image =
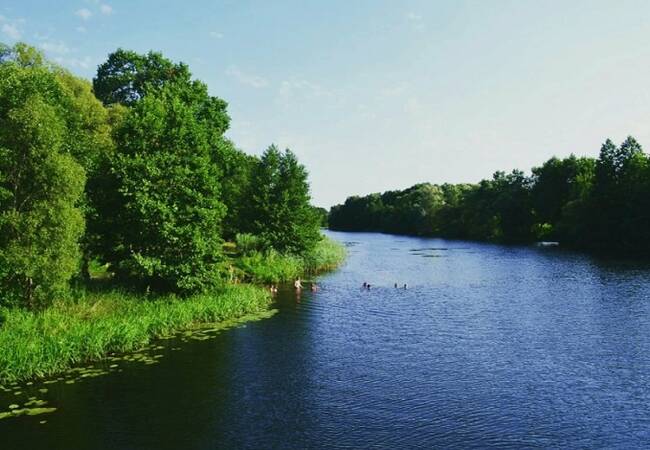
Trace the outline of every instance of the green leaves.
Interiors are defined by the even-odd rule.
[[[265,152],[252,171],[247,207],[245,214],[246,220],[243,231],[259,236],[264,241],[267,248],[272,248],[282,253],[303,254],[313,249],[320,238],[318,217],[310,205],[309,187],[306,171],[291,151],[280,152],[275,146],[271,146]]]
[[[220,284],[225,270],[221,236],[233,238],[240,232],[253,233],[263,249],[294,254],[309,252],[320,239],[317,216],[309,204],[309,190],[306,171],[290,151],[282,153],[271,147],[261,160],[243,153],[222,136],[230,122],[224,100],[209,95],[206,84],[193,79],[186,64],[172,62],[158,53],[139,54],[118,48],[99,69],[93,85],[44,60],[40,51],[20,43],[14,47],[0,46],[0,301],[38,306],[66,294],[70,279],[93,259],[106,263],[117,278],[143,288],[184,293],[204,292]]]
[[[3,156],[0,160],[0,279],[1,301],[15,304],[42,305],[66,293],[69,279],[77,272],[80,254],[78,243],[84,229],[83,215],[77,205],[82,196],[85,180],[85,171],[66,150],[64,145],[70,138],[68,98],[55,73],[40,64],[35,54],[22,47],[15,49],[16,56],[0,62],[0,146]]]
[[[112,227],[104,236],[105,259],[111,263],[121,277],[153,288],[183,292],[205,291],[219,283],[221,262],[221,222],[226,210],[220,199],[219,182],[220,170],[212,161],[207,132],[196,115],[195,105],[185,103],[174,88],[164,88],[147,96],[133,105],[115,132],[117,149],[110,162],[111,193],[99,215],[105,217],[112,215]]]

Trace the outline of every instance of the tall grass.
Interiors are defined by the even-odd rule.
[[[307,255],[302,257],[291,255],[284,255],[272,250],[265,252],[249,250],[236,260],[236,265],[251,281],[259,283],[272,283],[285,282],[299,277],[313,275],[336,268],[343,262],[346,256],[345,248],[339,243],[324,236],[314,250]]]
[[[343,263],[347,255],[345,247],[340,243],[327,237],[323,238],[312,252],[303,258],[304,272],[309,275],[312,275],[335,269]]]
[[[126,352],[139,349],[155,338],[164,336],[200,323],[218,322],[265,310],[270,302],[266,290],[248,285],[227,286],[219,293],[202,295],[181,299],[171,295],[148,300],[139,295],[115,291],[95,293],[88,293],[75,301],[60,302],[40,312],[14,308],[0,308],[0,382],[10,382],[35,377],[41,377],[60,372],[78,363],[99,359],[111,352]]]
[[[261,283],[274,283],[287,281],[301,276],[303,272],[303,262],[301,258],[294,256],[281,254],[273,250],[265,252],[256,251],[246,255],[244,255],[237,259],[236,264],[246,275],[252,282]]]

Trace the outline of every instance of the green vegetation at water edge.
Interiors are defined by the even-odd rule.
[[[257,249],[253,244],[251,247],[251,237],[239,235],[239,242],[246,241],[248,246],[240,245],[244,250],[236,260],[236,265],[250,281],[260,283],[275,283],[288,281],[300,277],[314,275],[337,267],[345,260],[346,252],[344,246],[337,242],[327,238],[320,240],[314,249],[302,256],[282,254],[274,250],[265,251]]]
[[[647,256],[650,252],[650,158],[634,138],[628,137],[619,147],[609,140],[602,145],[598,159],[584,157],[552,158],[539,167],[533,168],[530,177],[517,169],[510,173],[496,172],[492,178],[476,184],[443,185],[419,184],[401,191],[391,191],[359,197],[349,197],[344,204],[332,207],[328,218],[330,229],[348,231],[377,231],[403,234],[424,235],[503,242],[532,242],[536,240],[555,240],[564,245],[602,252]]]
[[[41,311],[34,311],[18,308],[0,308],[0,316],[3,324],[0,328],[0,381],[7,382],[45,376],[61,372],[76,364],[100,359],[111,352],[127,352],[140,349],[152,340],[200,324],[219,322],[267,310],[270,300],[269,295],[263,288],[247,285],[226,286],[219,292],[212,294],[205,293],[183,298],[172,294],[148,298],[138,294],[114,291],[79,293],[76,301],[60,301]]]
[[[0,379],[9,380],[46,376],[84,361],[102,358],[108,353],[136,350],[154,338],[200,323],[224,321],[266,308],[268,293],[257,287],[233,285],[242,281],[275,282],[335,267],[343,259],[343,251],[319,234],[324,212],[311,206],[307,171],[293,152],[270,146],[259,157],[245,154],[223,135],[231,124],[226,101],[209,94],[207,84],[195,79],[186,64],[173,62],[156,52],[141,54],[120,48],[106,57],[91,83],[46,60],[38,50],[20,42],[13,46],[0,45]]]

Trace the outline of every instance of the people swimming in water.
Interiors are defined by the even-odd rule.
[[[303,286],[302,287],[301,279],[299,278],[297,278],[294,283],[294,288],[297,290],[301,290]]]
[[[407,285],[406,282],[403,286],[403,289],[406,290],[407,289]]]
[[[317,284],[316,283],[312,283],[310,288],[312,292],[314,292],[318,291],[319,288]]]
[[[362,286],[362,289],[366,289],[368,287],[368,283],[366,282],[364,282]]]

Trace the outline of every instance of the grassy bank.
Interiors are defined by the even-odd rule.
[[[270,302],[268,291],[250,284],[229,284],[217,293],[181,298],[171,295],[153,297],[114,289],[94,290],[79,290],[72,300],[56,302],[45,310],[37,311],[15,308],[0,308],[0,384],[52,375],[63,371],[77,364],[101,359],[109,353],[120,353],[138,350],[154,339],[203,324],[225,321],[266,310]],[[283,282],[301,276],[308,276],[336,268],[345,259],[345,248],[340,244],[325,237],[308,257],[285,256],[274,252],[261,253],[255,251],[234,257],[232,261],[241,279],[255,283]],[[96,278],[104,278],[108,274],[97,269]]]
[[[114,291],[99,293],[87,293],[74,301],[59,302],[40,312],[35,312],[22,309],[0,308],[3,323],[0,329],[0,382],[9,382],[50,375],[63,371],[76,364],[99,359],[111,352],[127,352],[139,349],[155,338],[165,336],[182,329],[190,328],[198,324],[218,322],[265,310],[269,303],[269,296],[265,289],[249,285],[226,286],[220,293],[201,295],[183,299],[172,296],[159,297],[153,300],[144,298],[140,295]]]
[[[302,257],[285,255],[272,251],[268,252],[252,251],[237,258],[235,264],[247,280],[257,283],[276,283],[289,281],[299,277],[309,277],[327,271],[335,269],[343,262],[346,256],[346,252],[343,245],[331,239],[325,237],[318,243],[316,247],[309,255]]]

